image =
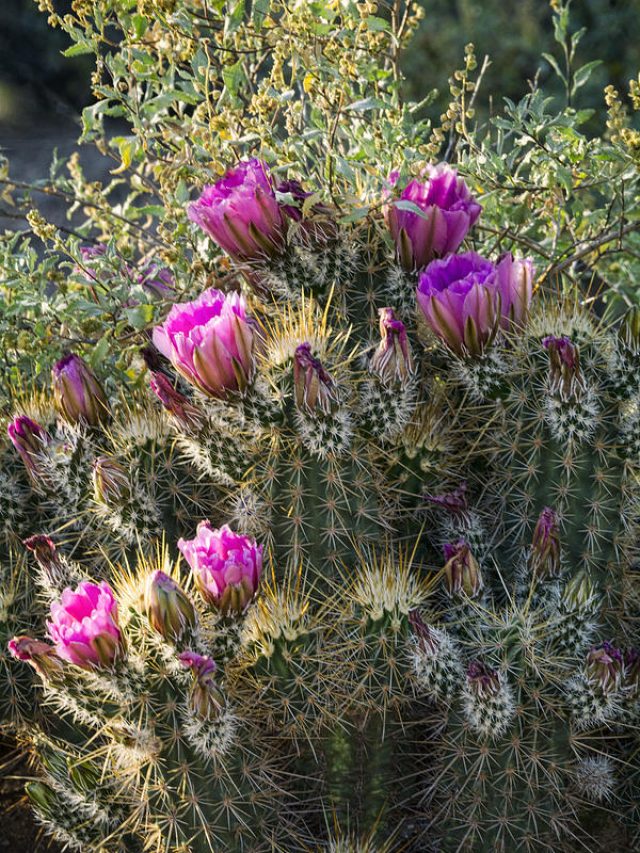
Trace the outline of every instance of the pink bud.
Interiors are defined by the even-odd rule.
[[[312,355],[310,344],[304,343],[297,347],[294,356],[294,387],[295,401],[298,408],[311,413],[318,410],[324,414],[329,414],[332,410],[336,401],[335,386],[332,378],[319,359]]]
[[[58,361],[52,370],[52,376],[55,405],[59,413],[68,423],[73,425],[83,423],[93,427],[105,423],[110,419],[108,402],[104,391],[94,374],[84,360],[73,354],[68,354]]]
[[[396,318],[392,308],[379,308],[381,341],[372,356],[369,367],[372,372],[378,375],[385,386],[391,386],[395,383],[404,384],[412,374],[414,369],[410,346],[404,324]]]

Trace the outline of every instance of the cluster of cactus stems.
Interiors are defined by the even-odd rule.
[[[10,651],[2,658],[3,713],[38,756],[40,779],[27,787],[42,826],[72,850],[259,851],[589,850],[599,826],[614,824],[631,839],[637,831],[637,729],[640,695],[638,548],[640,441],[640,319],[632,312],[618,329],[607,328],[578,303],[532,295],[535,273],[530,261],[506,255],[495,261],[459,249],[481,210],[461,178],[448,166],[435,167],[400,191],[396,172],[385,191],[385,219],[347,227],[294,180],[275,187],[265,163],[243,162],[191,206],[189,214],[237,265],[237,290],[206,289],[192,303],[174,305],[144,353],[152,390],[147,401],[111,401],[83,360],[70,355],[54,368],[52,403],[26,401],[8,426],[13,447],[2,450],[3,554],[2,626]],[[27,662],[38,678],[24,682]]]

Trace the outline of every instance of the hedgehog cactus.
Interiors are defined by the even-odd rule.
[[[103,553],[124,557],[138,541],[146,553],[133,573],[111,563],[89,572],[86,559],[75,572],[46,572],[51,650],[20,637],[12,648],[42,677],[50,714],[67,722],[34,748],[43,753],[44,778],[30,791],[45,824],[79,849],[136,849],[136,837],[155,850],[285,850],[394,848],[422,851],[434,837],[442,850],[542,850],[574,840],[589,845],[589,810],[632,792],[619,781],[638,712],[637,629],[638,320],[630,315],[617,336],[578,306],[531,304],[535,270],[528,259],[457,252],[481,210],[457,172],[444,165],[404,190],[393,181],[384,198],[385,220],[349,228],[294,180],[276,188],[265,164],[252,159],[233,170],[190,208],[190,216],[236,263],[237,277],[172,307],[146,355],[159,412],[113,406],[109,428],[80,399],[89,392],[102,399],[93,382],[68,378],[78,422],[61,427],[83,451],[82,488],[100,506],[94,531]],[[64,443],[49,423],[23,432],[18,449],[38,487],[51,491],[52,451]],[[68,769],[80,763],[102,779],[77,814],[97,814],[88,842],[70,817],[55,820],[80,795]],[[149,562],[147,540],[164,532],[167,547],[181,551],[191,571],[189,584],[169,557]]]

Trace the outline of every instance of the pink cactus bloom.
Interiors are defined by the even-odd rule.
[[[153,341],[159,351],[171,361],[178,372],[205,394],[212,397],[224,397],[227,392],[245,389],[254,374],[254,330],[247,316],[245,298],[235,291],[227,294],[213,288],[204,292],[195,301],[174,305],[164,323],[153,330]]]
[[[267,164],[257,158],[240,162],[238,166],[230,170],[217,183],[205,187],[199,199],[188,206],[188,217],[198,225],[235,260],[241,261],[260,260],[282,252],[285,246],[286,223],[277,200]]]
[[[204,598],[225,613],[242,613],[253,599],[257,590],[262,570],[263,547],[247,536],[235,533],[226,525],[214,530],[209,521],[203,521],[198,525],[196,538],[189,540],[179,539],[178,546],[193,571],[195,583]]]
[[[496,265],[473,252],[467,252],[431,262],[419,277],[417,296],[418,305],[431,329],[457,354],[479,356],[501,327],[506,330],[523,325],[526,320],[532,292],[533,267],[529,260],[516,260],[509,254],[504,255]]]
[[[120,644],[121,634],[117,620],[117,603],[109,585],[104,582],[98,584],[82,581],[75,590],[67,588],[63,591],[60,602],[53,602],[50,609],[51,620],[47,622],[48,635],[55,645],[58,656],[82,668],[102,667],[112,667]]]
[[[406,270],[411,271],[422,268],[435,258],[443,257],[459,248],[471,228],[477,220],[482,210],[481,206],[472,196],[464,180],[457,175],[457,171],[445,164],[428,167],[428,181],[412,180],[401,192],[399,198],[388,203],[385,210],[385,216],[390,233],[395,242],[398,260]],[[398,180],[397,172],[392,172],[385,196]],[[412,202],[423,213],[403,208],[402,202]]]

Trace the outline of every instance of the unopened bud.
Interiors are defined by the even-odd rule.
[[[446,562],[444,570],[447,587],[450,596],[455,596],[463,593],[470,598],[478,598],[483,588],[483,583],[479,565],[471,553],[467,543],[462,539],[455,543],[448,543],[443,546],[444,554]]]
[[[172,416],[184,427],[192,432],[199,432],[204,427],[204,417],[200,410],[190,402],[186,396],[177,390],[167,376],[160,372],[152,372],[150,380],[150,386],[168,413]]]
[[[44,456],[47,446],[51,443],[51,438],[46,430],[27,416],[21,415],[16,417],[9,423],[7,430],[10,440],[21,457],[33,484],[39,488],[42,487],[46,476],[44,462]]]
[[[458,487],[447,493],[441,495],[423,494],[423,500],[437,506],[453,515],[458,515],[466,513],[468,509],[467,490],[468,486],[465,480]]]
[[[381,341],[372,356],[369,367],[372,372],[378,375],[384,385],[405,384],[414,371],[413,361],[405,325],[396,318],[392,308],[387,307],[379,309]]]
[[[125,468],[111,457],[101,456],[96,459],[93,465],[93,476],[94,496],[96,501],[107,506],[117,506],[126,502],[130,493],[130,487],[129,476]]]
[[[409,612],[408,617],[409,623],[420,647],[422,651],[429,655],[435,655],[439,647],[437,636],[424,621],[419,610],[415,609]]]
[[[559,396],[561,400],[567,401],[584,390],[584,382],[580,369],[579,350],[567,336],[556,337],[548,336],[543,339],[542,344],[549,354],[549,374],[551,391]]]
[[[90,426],[95,426],[106,423],[111,416],[105,392],[95,375],[83,359],[73,354],[67,354],[52,368],[52,377],[55,405],[60,415],[71,425],[84,423]]]
[[[610,642],[606,641],[596,646],[592,647],[587,656],[587,672],[590,679],[598,683],[603,693],[607,694],[619,688],[624,665],[622,652]]]
[[[312,355],[310,344],[304,342],[296,348],[294,359],[294,385],[295,401],[298,408],[311,413],[318,411],[328,415],[332,410],[336,401],[335,384],[332,378],[319,359]]]
[[[45,535],[38,534],[25,539],[23,544],[34,556],[49,586],[55,589],[61,588],[66,585],[68,578],[68,568],[61,559],[51,538]]]
[[[557,577],[560,573],[561,564],[560,559],[560,543],[558,518],[556,513],[551,507],[545,507],[540,515],[535,528],[529,558],[529,567],[534,577]]]
[[[634,306],[628,310],[622,320],[618,334],[621,344],[628,350],[635,354],[640,353],[640,307]]]
[[[181,663],[192,670],[194,679],[190,694],[190,704],[193,711],[199,719],[212,721],[218,718],[224,709],[225,705],[224,697],[214,678],[216,667],[215,663],[211,658],[203,656],[191,651],[186,651],[177,656]]]
[[[474,660],[469,665],[466,672],[468,686],[472,692],[480,698],[484,699],[490,696],[494,696],[499,693],[501,684],[499,671],[492,668],[482,661]]]
[[[30,663],[42,678],[49,679],[61,673],[64,665],[53,647],[42,641],[34,639],[26,635],[22,635],[13,638],[8,643],[8,649],[12,656],[21,661]]]
[[[187,595],[173,579],[163,572],[158,570],[149,575],[145,589],[144,602],[146,611],[150,624],[157,631],[167,640],[176,641],[180,639],[188,628],[195,628],[196,616],[194,607]]]

